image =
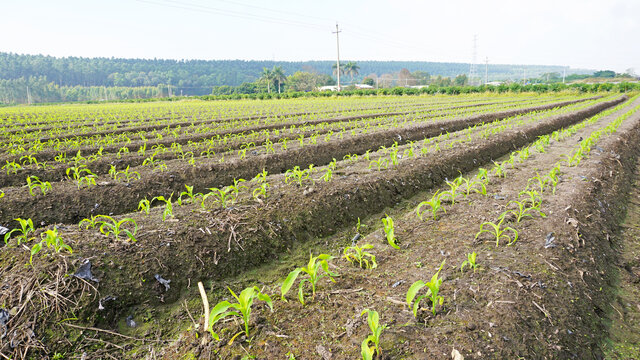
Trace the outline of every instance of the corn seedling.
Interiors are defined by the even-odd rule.
[[[299,186],[302,186],[303,181],[309,179],[312,173],[313,169],[313,163],[307,169],[301,170],[299,166],[296,166],[292,169],[287,170],[285,173],[285,183],[289,183],[290,180],[295,180]]]
[[[436,220],[438,210],[443,210],[446,214],[446,210],[441,205],[441,198],[440,200],[441,195],[438,190],[432,197],[430,200],[421,202],[416,208],[416,213],[419,218],[423,221],[423,216],[425,211],[421,211],[424,206],[430,206],[430,209],[433,220]]]
[[[125,233],[131,242],[136,242],[135,236],[138,228],[136,223],[134,219],[130,218],[126,218],[118,221],[108,216],[102,216],[106,220],[101,221],[101,225],[99,229],[101,233],[108,237],[111,233],[114,235],[116,242],[119,238],[120,233]],[[128,222],[134,226],[133,231],[123,228],[123,225],[127,224]]]
[[[387,169],[389,164],[389,160],[386,158],[385,158],[382,157],[377,160],[374,160],[370,161],[368,168],[370,169],[375,165],[379,171],[384,168],[385,169]]]
[[[65,171],[68,178],[75,181],[79,190],[85,183],[88,189],[92,185],[96,186],[95,175],[88,169],[87,169],[85,165],[80,165],[68,168]]]
[[[445,191],[441,193],[441,197],[447,196],[453,206],[455,204],[455,200],[458,196],[457,189],[459,188],[460,184],[460,180],[457,179],[453,181],[446,181],[446,184],[451,188],[447,191]]]
[[[397,243],[397,238],[395,238],[394,231],[394,224],[393,220],[390,216],[386,215],[382,220],[382,222],[384,226],[384,231],[389,245],[396,249],[400,249],[400,248]]]
[[[267,192],[269,185],[269,184],[265,182],[260,184],[259,187],[255,188],[252,193],[252,196],[255,200],[260,201],[260,197],[262,197],[266,199],[268,197]]]
[[[155,200],[157,200],[165,203],[165,207],[163,211],[162,220],[163,221],[165,221],[167,217],[172,216],[173,216],[172,208],[172,200],[173,192],[170,197],[168,199],[163,196],[154,197],[150,202],[152,202]]]
[[[69,245],[65,244],[63,239],[59,236],[57,228],[53,230],[46,230],[41,236],[41,241],[35,244],[31,248],[31,253],[29,263],[32,266],[33,256],[39,253],[45,244],[49,248],[53,248],[56,253],[58,253],[63,250],[67,250],[72,255],[72,249]]]
[[[206,194],[202,197],[201,206],[205,210],[205,201],[208,197],[212,196],[214,199],[214,203],[220,203],[223,209],[227,209],[228,205],[234,202],[236,198],[232,194],[232,190],[230,186],[228,186],[221,189],[217,188],[209,188],[210,192]]]
[[[23,168],[22,167],[22,166],[14,161],[10,162],[7,159],[6,163],[7,164],[3,166],[2,169],[6,169],[8,175],[12,173],[13,174],[17,174],[17,171]]]
[[[515,204],[518,208],[517,209],[507,210],[502,215],[503,218],[507,213],[512,213],[516,218],[516,222],[520,222],[523,218],[528,217],[534,217],[529,213],[532,211],[536,211],[543,217],[548,217],[537,207],[527,207],[527,201],[521,201],[511,200],[507,205]]]
[[[504,163],[498,163],[494,162],[494,166],[491,171],[493,172],[495,176],[504,178],[505,177],[506,177],[505,171],[505,167]]]
[[[218,303],[211,311],[209,317],[209,324],[207,324],[207,329],[216,340],[219,341],[219,336],[213,330],[213,325],[220,320],[229,316],[234,316],[242,319],[244,326],[244,332],[247,338],[249,337],[249,323],[253,304],[256,299],[262,301],[266,302],[273,312],[272,300],[267,294],[263,294],[257,286],[245,288],[238,296],[229,288],[228,288],[232,295],[239,302],[235,303],[231,303],[226,300]],[[232,343],[235,338],[243,332],[241,331],[232,337],[230,343]]]
[[[253,182],[264,183],[266,182],[266,178],[268,174],[268,173],[264,168],[263,171],[257,174],[251,181]]]
[[[145,199],[140,200],[138,207],[138,210],[147,214],[148,215],[150,211],[151,206],[151,202],[145,198]]]
[[[306,267],[297,268],[289,273],[281,287],[281,300],[286,301],[285,295],[286,295],[301,272],[307,273],[308,277],[302,280],[299,285],[298,298],[300,302],[304,305],[304,285],[307,281],[311,284],[312,290],[312,297],[315,298],[316,290],[316,286],[319,280],[323,277],[328,277],[332,282],[336,281],[332,278],[338,275],[328,270],[328,262],[334,258],[328,254],[323,254],[313,257],[310,253],[310,258]],[[324,270],[324,275],[320,272]]]
[[[514,229],[510,227],[506,227],[501,230],[501,226],[504,220],[504,217],[501,217],[499,223],[495,224],[491,222],[484,222],[481,224],[480,231],[476,234],[475,239],[477,239],[482,233],[486,232],[491,234],[495,236],[496,240],[496,247],[498,247],[500,239],[505,238],[508,242],[508,246],[515,242],[518,238],[518,232]],[[511,231],[514,235],[513,239],[504,233],[507,231]],[[485,225],[490,227],[493,230],[484,229]]]
[[[178,205],[182,206],[183,202],[183,197],[184,195],[186,200],[187,198],[189,202],[192,203],[199,197],[203,196],[203,194],[199,193],[193,194],[193,186],[185,185],[186,191],[181,192],[179,197],[177,201]]]
[[[465,266],[467,266],[472,269],[473,269],[474,273],[476,272],[478,265],[476,261],[477,254],[474,252],[472,253],[467,254],[467,260],[463,261],[463,262],[460,269],[462,273],[463,271]]]
[[[484,168],[479,168],[478,170],[478,174],[476,175],[476,179],[484,183],[484,184],[488,184],[489,180],[489,176],[488,171]]]
[[[31,196],[35,196],[33,190],[38,187],[44,196],[47,192],[52,189],[50,182],[46,181],[44,182],[40,181],[38,177],[34,176],[28,176],[26,182],[27,180],[27,185],[29,189],[29,192]]]
[[[12,229],[12,230],[5,234],[4,239],[5,244],[7,244],[11,236],[15,232],[21,233],[16,236],[17,245],[20,245],[21,242],[26,242],[29,240],[28,236],[35,230],[33,223],[31,219],[24,219],[18,218],[14,219],[20,224],[20,228],[16,229]]]
[[[103,218],[111,218],[105,215],[95,215],[88,218],[81,220],[78,225],[80,229],[84,227],[86,231],[87,230],[91,228],[94,228],[102,223],[102,221],[98,219]]]
[[[532,207],[539,211],[540,207],[542,203],[542,199],[540,195],[537,191],[533,190],[526,190],[519,193],[519,197],[524,197],[526,194],[527,198],[525,201],[530,203]]]
[[[356,245],[346,247],[343,251],[343,257],[354,265],[357,261],[359,267],[369,269],[373,269],[377,267],[376,259],[375,255],[368,252],[365,250],[373,249],[373,245],[369,244],[366,244],[360,247],[356,243]]]
[[[380,357],[382,353],[380,346],[380,338],[383,330],[388,327],[385,325],[381,325],[379,319],[379,315],[377,311],[373,311],[368,309],[364,309],[360,316],[367,314],[367,322],[371,331],[371,335],[368,336],[361,344],[361,354],[364,360],[372,360],[374,357],[374,355]],[[373,342],[373,347],[368,345]]]
[[[124,182],[128,183],[132,180],[138,180],[142,177],[141,176],[137,171],[134,171],[130,172],[130,167],[129,165],[122,171],[116,172],[114,179],[114,180],[118,180],[118,177],[122,177]]]
[[[438,295],[443,281],[439,276],[439,274],[443,267],[446,260],[443,260],[438,270],[432,277],[430,281],[426,283],[421,280],[419,280],[412,284],[407,293],[406,298],[406,303],[413,308],[413,314],[416,318],[419,307],[419,304],[422,299],[427,298],[431,301],[432,306],[431,310],[434,316],[436,313],[436,305],[438,304],[442,305],[444,300],[442,296]],[[426,286],[428,289],[426,295],[417,296],[420,290]]]
[[[330,182],[332,180],[333,174],[331,167],[327,167],[327,168],[325,172],[321,178],[323,180],[326,182]]]

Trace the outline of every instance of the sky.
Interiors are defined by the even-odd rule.
[[[270,1],[240,0],[0,0],[0,14],[4,15],[0,25],[0,52],[65,56],[133,58],[283,60],[287,61],[332,60],[336,58],[336,22],[339,26],[340,58],[346,60],[404,60],[458,62],[472,62],[476,35],[476,63],[558,65],[600,70],[607,69],[623,72],[632,67],[640,74],[640,49],[634,37],[640,33],[640,0],[439,0],[274,0]]]

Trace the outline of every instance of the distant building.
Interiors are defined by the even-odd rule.
[[[430,86],[428,85],[414,85],[412,86],[407,86],[405,87],[416,89],[428,88]]]
[[[497,81],[496,81],[490,81],[492,82],[488,82],[484,85],[499,86],[503,84],[503,82]]]
[[[338,91],[338,86],[334,86],[336,85],[332,86],[326,86],[318,87],[318,91]]]
[[[355,88],[358,89],[374,89],[374,86],[369,85],[365,84],[354,84]]]

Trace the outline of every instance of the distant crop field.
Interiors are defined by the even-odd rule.
[[[198,101],[0,108],[0,221],[6,235],[0,253],[0,352],[4,358],[269,359],[300,359],[551,358],[604,356],[629,339],[608,340],[607,323],[614,312],[612,274],[620,223],[632,228],[637,220],[625,218],[640,148],[640,96],[636,94],[566,94],[481,94],[450,96],[394,96],[210,102]]]

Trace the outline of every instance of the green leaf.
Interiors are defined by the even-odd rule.
[[[297,268],[289,273],[289,274],[283,283],[281,287],[281,299],[286,302],[285,296],[292,286],[298,276],[302,270],[302,268]]]
[[[304,283],[310,281],[307,279],[305,279],[301,281],[299,285],[298,298],[302,305],[305,305],[304,300],[304,289],[303,287]]]
[[[373,347],[369,347],[369,337],[366,338],[368,339],[363,340],[362,344],[361,345],[361,353],[363,360],[371,360],[373,359],[374,351]]]
[[[406,297],[406,301],[408,305],[411,305],[417,293],[426,285],[422,280],[419,280],[412,284],[407,293]]]

